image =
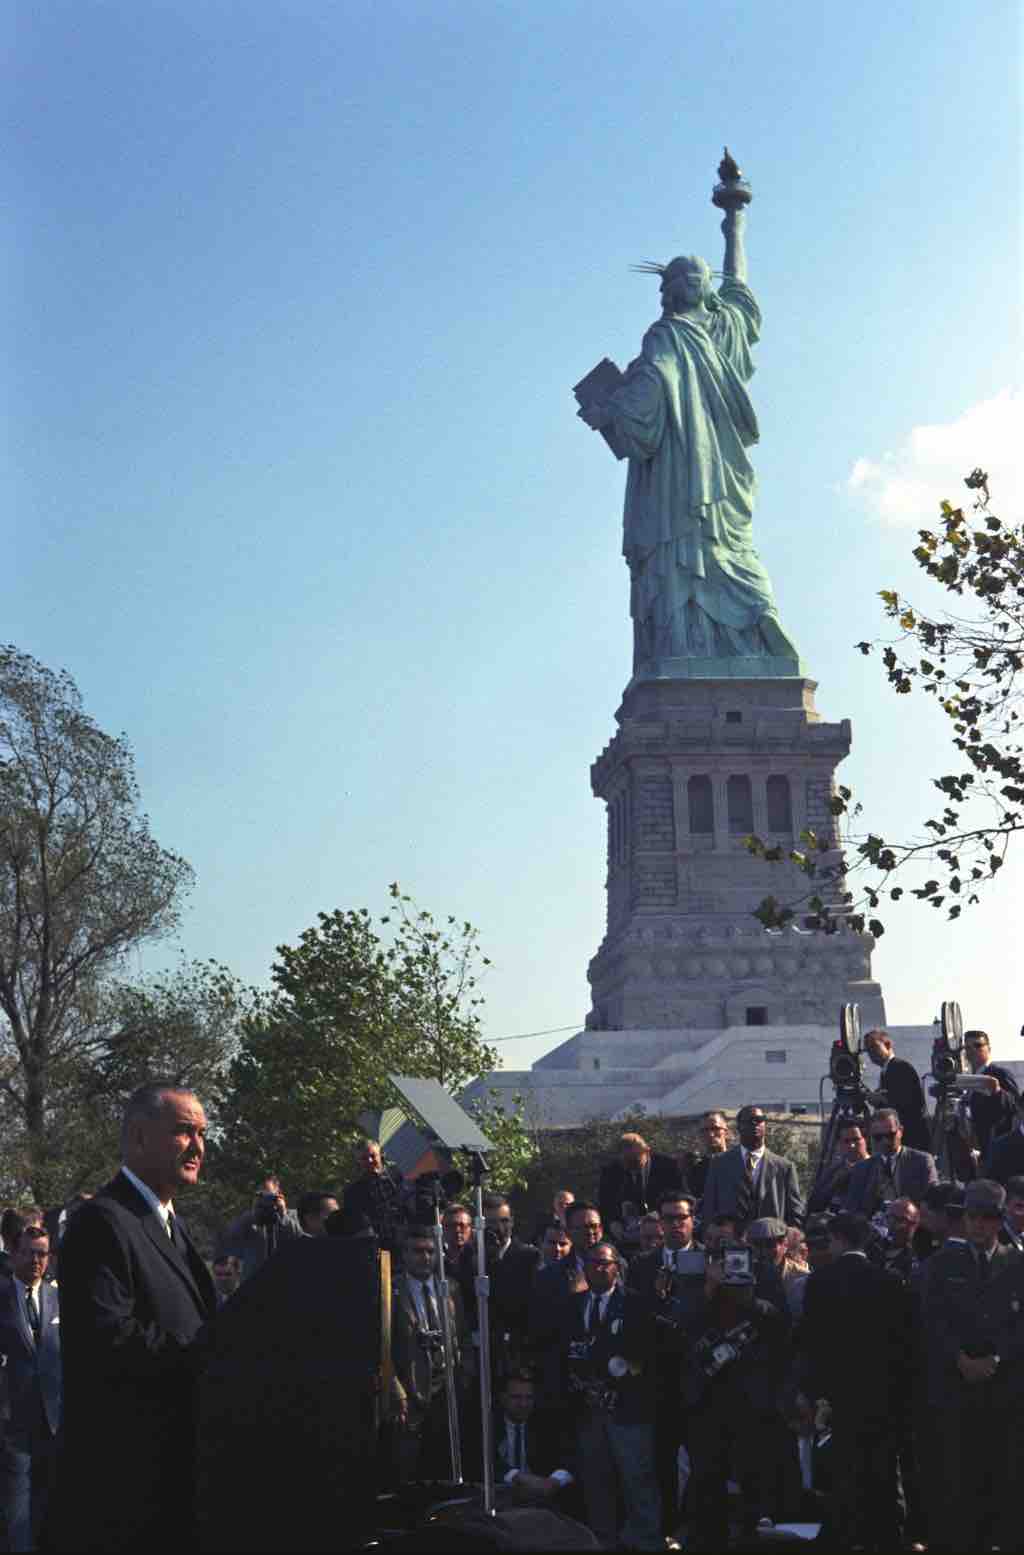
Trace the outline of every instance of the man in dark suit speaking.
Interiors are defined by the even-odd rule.
[[[194,1541],[194,1383],[200,1330],[217,1308],[211,1276],[174,1208],[174,1195],[198,1179],[205,1152],[206,1117],[197,1096],[169,1081],[140,1087],[129,1100],[122,1127],[122,1167],[113,1180],[73,1216],[62,1244],[60,1264],[64,1378],[64,1435],[58,1486],[65,1524],[55,1530],[61,1548],[78,1551],[178,1550]]]

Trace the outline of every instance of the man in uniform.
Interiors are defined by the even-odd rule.
[[[1020,1303],[1014,1292],[1021,1255],[999,1241],[1005,1202],[1004,1188],[991,1180],[979,1179],[965,1187],[965,1241],[950,1242],[926,1261],[921,1282],[927,1365],[928,1402],[933,1420],[941,1421],[925,1446],[924,1461],[932,1466],[929,1503],[934,1519],[929,1546],[934,1552],[989,1548],[1000,1536],[999,1522],[1008,1492],[1009,1444],[1019,1431],[1014,1416],[1020,1407],[1000,1375],[1004,1351],[1016,1325],[1019,1343]]]

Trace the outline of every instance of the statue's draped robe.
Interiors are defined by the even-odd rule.
[[[649,328],[640,353],[607,403],[613,419],[607,430],[617,453],[630,459],[624,513],[624,551],[631,573],[631,607],[635,636],[634,671],[655,672],[664,659],[784,655],[797,659],[797,650],[779,626],[770,580],[752,544],[752,511],[756,480],[746,450],[758,440],[758,424],[745,385],[754,372],[751,349],[758,339],[761,314],[747,285],[727,277],[718,293],[719,307],[702,322],[672,315]]]

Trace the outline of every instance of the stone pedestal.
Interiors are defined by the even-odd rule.
[[[763,930],[751,913],[768,894],[789,901],[814,891],[829,899],[829,887],[811,881],[791,864],[768,865],[747,853],[744,839],[752,833],[789,850],[807,827],[834,842],[834,823],[829,807],[836,767],[850,749],[850,723],[824,723],[814,707],[814,681],[797,676],[770,678],[682,678],[634,680],[616,716],[619,730],[592,767],[592,792],[606,803],[608,819],[607,932],[588,970],[593,994],[588,1030],[673,1029],[685,1047],[685,1034],[746,1025],[832,1025],[843,1002],[859,1002],[865,1029],[885,1022],[880,986],[871,979],[872,936],[844,930],[829,936],[796,923],[780,933]]]

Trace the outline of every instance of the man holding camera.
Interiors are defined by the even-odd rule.
[[[296,1212],[288,1210],[279,1179],[269,1175],[260,1186],[251,1209],[229,1224],[224,1234],[219,1251],[232,1254],[242,1261],[242,1283],[260,1268],[282,1243],[303,1236]]]
[[[397,1471],[400,1482],[421,1479],[449,1479],[451,1467],[440,1293],[432,1228],[416,1224],[408,1226],[403,1249],[404,1272],[395,1281],[393,1290],[392,1351],[397,1393]],[[466,1333],[460,1294],[455,1282],[448,1284],[448,1320],[457,1379]]]
[[[686,1547],[718,1552],[729,1546],[728,1483],[735,1465],[742,1493],[743,1534],[752,1534],[763,1513],[776,1511],[774,1490],[780,1479],[781,1424],[776,1406],[786,1366],[788,1318],[777,1306],[757,1295],[751,1249],[728,1241],[708,1256],[702,1296],[695,1309],[678,1323],[678,1342],[684,1356],[683,1403],[686,1409],[695,1537]]]
[[[587,1523],[603,1547],[654,1551],[663,1549],[658,1484],[654,1468],[653,1321],[641,1298],[621,1285],[619,1252],[611,1242],[599,1242],[584,1254],[586,1289],[573,1296],[563,1339],[563,1359],[568,1371],[569,1392],[576,1409],[576,1440]],[[619,1527],[619,1502],[625,1506],[625,1523]]]

